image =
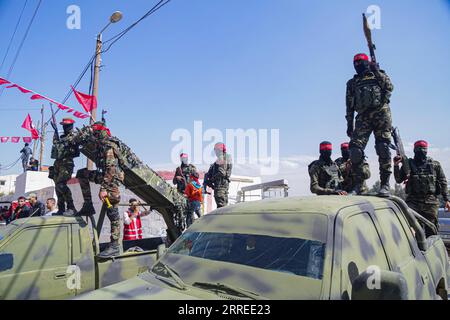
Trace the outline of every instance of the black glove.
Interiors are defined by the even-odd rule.
[[[347,132],[346,132],[348,137],[351,138],[352,138],[353,132],[354,130],[353,123],[348,123],[347,128]]]

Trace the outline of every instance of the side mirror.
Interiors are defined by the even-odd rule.
[[[13,254],[5,253],[0,253],[0,272],[2,272],[13,268],[14,262],[14,258]]]
[[[165,244],[160,244],[157,248],[157,259],[158,259],[165,253],[167,249]]]
[[[402,274],[394,272],[382,270],[383,271],[375,271],[370,273],[365,271],[356,277],[352,284],[352,291],[351,300],[407,300],[407,294],[408,292],[406,284],[406,280]]]

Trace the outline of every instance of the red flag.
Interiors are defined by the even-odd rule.
[[[24,143],[31,143],[32,141],[32,137],[24,137],[22,138]]]
[[[31,100],[33,100],[46,99],[46,98],[38,94],[35,94],[31,96]]]
[[[12,84],[12,85],[5,87],[8,88],[14,88],[14,87],[19,89],[22,93],[28,93],[33,92],[20,86],[16,84]]]
[[[20,137],[12,137],[11,140],[12,143],[18,143],[20,141]]]
[[[72,114],[76,117],[82,119],[88,118],[89,116],[89,115],[82,113],[78,111],[76,111]]]
[[[33,125],[32,120],[30,115],[28,113],[28,115],[24,121],[22,125],[22,129],[23,128],[31,132],[32,136],[32,140],[33,138],[35,140],[39,138],[39,134],[37,130]]]
[[[0,85],[11,83],[9,81],[2,78],[0,78]]]
[[[0,137],[0,139],[1,143],[5,143],[8,142],[9,138],[10,137]]]
[[[74,91],[75,96],[78,101],[83,107],[86,111],[86,112],[91,113],[93,109],[96,109],[97,107],[97,100],[95,96],[88,95],[75,90],[72,86],[73,93]]]

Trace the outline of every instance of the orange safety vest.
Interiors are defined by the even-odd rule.
[[[138,215],[135,219],[131,219],[131,223],[128,225],[124,224],[124,234],[123,241],[143,239],[142,238],[142,224],[141,222],[140,211]],[[134,213],[130,210],[128,210],[128,215],[130,216]]]

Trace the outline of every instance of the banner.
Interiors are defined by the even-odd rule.
[[[18,85],[0,77],[0,85],[10,84],[4,88],[8,89],[13,88],[17,88],[21,92],[25,94],[31,93],[33,95],[29,98],[32,100],[46,100],[58,106],[59,109],[68,113],[71,113],[75,111],[74,109],[64,105],[54,100],[23,87],[23,86]],[[78,101],[83,101],[83,103],[80,102],[85,110],[89,112],[89,114],[84,113],[76,111],[73,115],[80,119],[85,119],[90,117],[90,110],[97,107],[97,102],[94,97],[77,92],[76,97]],[[75,91],[75,89],[71,88]]]
[[[0,143],[7,143],[9,140],[12,143],[16,143],[20,142],[20,137],[0,137]],[[25,143],[31,143],[32,141],[32,137],[22,137],[22,141]]]
[[[81,105],[82,105],[86,112],[91,113],[93,109],[97,109],[97,100],[95,96],[88,95],[75,90],[72,86],[71,86],[76,98]]]

